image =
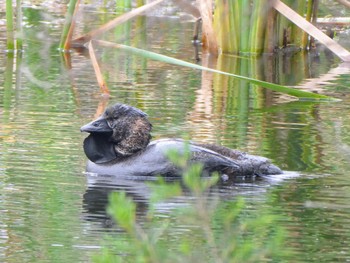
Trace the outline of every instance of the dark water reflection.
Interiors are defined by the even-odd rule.
[[[70,55],[72,68],[69,72],[56,48],[63,17],[46,10],[26,8],[26,47],[22,57],[12,58],[0,52],[0,222],[0,262],[90,262],[92,254],[97,251],[106,232],[115,232],[115,227],[104,211],[108,192],[115,190],[126,190],[138,204],[138,216],[141,222],[148,208],[149,189],[143,180],[118,180],[85,174],[85,158],[81,146],[85,135],[79,132],[80,126],[89,121],[108,103],[121,102],[136,106],[148,113],[154,128],[153,138],[189,136],[193,140],[220,144],[270,158],[288,172],[281,178],[269,178],[255,181],[229,182],[213,187],[211,197],[226,201],[243,195],[249,204],[247,211],[262,207],[282,216],[281,225],[285,226],[291,234],[288,245],[294,249],[293,261],[350,261],[350,227],[350,179],[348,175],[350,158],[349,85],[350,69],[327,52],[320,52],[319,56],[297,53],[252,59],[227,56],[215,61],[202,57],[202,64],[239,74],[288,85],[308,86],[315,91],[341,98],[338,103],[294,101],[287,97],[235,79],[153,61],[114,50],[99,47],[97,52],[103,72],[112,94],[109,102],[101,97],[90,61],[85,54],[74,52]],[[176,8],[171,15],[143,17],[105,36],[107,40],[118,41],[189,61],[195,59],[191,42],[193,22],[176,18]],[[101,24],[110,17],[94,12],[92,16],[84,16],[78,31],[85,32],[96,23]],[[189,201],[186,195],[159,205],[157,213],[166,217],[173,206],[185,205]],[[4,50],[4,31],[1,27],[0,48]],[[52,19],[51,23],[42,22],[47,15]]]

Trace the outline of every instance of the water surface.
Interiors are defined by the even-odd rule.
[[[39,8],[25,7],[25,18],[25,50],[22,55],[11,56],[5,53],[4,27],[0,32],[0,192],[0,262],[90,262],[92,254],[98,252],[106,233],[115,232],[116,227],[106,215],[104,210],[108,193],[113,190],[126,190],[138,204],[138,216],[141,221],[148,208],[149,190],[142,181],[115,179],[84,174],[86,158],[82,149],[82,142],[86,135],[80,133],[79,127],[95,118],[106,105],[118,102],[138,107],[147,113],[153,125],[153,138],[178,137],[186,136],[196,141],[220,144],[270,158],[287,172],[283,178],[273,178],[257,181],[230,182],[214,187],[210,195],[225,202],[242,195],[250,205],[246,209],[251,211],[263,207],[282,217],[280,224],[291,233],[288,242],[293,251],[293,260],[312,262],[349,261],[350,179],[348,175],[350,155],[350,108],[349,85],[350,69],[327,51],[307,54],[298,53],[239,59],[232,56],[223,56],[216,61],[203,55],[200,63],[235,73],[283,84],[310,88],[315,91],[342,99],[341,103],[297,101],[290,98],[232,78],[180,67],[127,54],[117,50],[98,47],[96,51],[100,61],[101,68],[111,93],[109,100],[101,96],[90,60],[86,54],[73,51],[70,70],[57,50],[57,46],[64,15],[43,7]],[[187,19],[176,9],[168,7],[163,13],[154,13],[134,20],[105,35],[103,39],[135,46],[195,63],[194,48],[191,43],[193,20]],[[106,14],[91,6],[86,6],[77,31],[82,33],[108,20],[113,14]],[[166,217],[172,207],[185,204],[190,201],[184,196],[173,202],[159,204],[158,214]],[[187,227],[178,226],[173,238]]]

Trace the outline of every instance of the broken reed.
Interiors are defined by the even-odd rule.
[[[215,0],[214,23],[214,27],[219,46],[222,53],[245,54],[251,54],[270,53],[276,48],[284,48],[288,47],[303,48],[307,48],[309,41],[308,35],[304,34],[303,31],[273,9],[268,0],[257,0],[251,1],[243,0],[227,1]],[[308,21],[315,16],[317,0],[304,1],[286,0],[284,2],[299,14],[305,17]]]

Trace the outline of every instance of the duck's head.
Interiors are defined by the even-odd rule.
[[[105,163],[115,159],[127,157],[146,148],[151,138],[150,131],[151,133],[152,126],[147,118],[147,114],[136,108],[123,104],[115,104],[115,105],[108,107],[102,115],[97,119],[81,127],[81,131],[91,133],[84,141],[84,149],[85,153],[90,160],[95,163]]]

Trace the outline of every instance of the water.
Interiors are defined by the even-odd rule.
[[[12,58],[0,52],[0,218],[0,262],[90,262],[92,254],[98,252],[106,233],[115,233],[115,225],[105,214],[107,195],[111,190],[126,190],[137,203],[138,220],[142,221],[148,208],[149,190],[142,181],[123,180],[84,174],[86,158],[82,149],[82,142],[86,135],[80,133],[79,128],[99,114],[105,105],[120,102],[136,106],[147,112],[153,125],[153,138],[178,137],[187,136],[196,141],[220,144],[270,158],[288,172],[282,177],[250,182],[228,182],[213,189],[211,195],[225,202],[242,195],[250,204],[246,209],[253,211],[260,206],[282,216],[279,223],[291,233],[287,243],[293,250],[294,260],[312,262],[350,261],[349,241],[350,195],[349,161],[350,157],[349,86],[350,69],[342,64],[330,53],[321,51],[319,55],[285,54],[257,59],[239,59],[227,56],[217,61],[202,59],[203,63],[232,72],[288,85],[311,86],[314,90],[342,99],[342,102],[321,102],[294,101],[287,97],[225,76],[220,76],[149,60],[112,49],[98,47],[97,51],[102,71],[112,94],[109,100],[101,96],[90,61],[84,53],[72,52],[71,57],[72,69],[68,70],[56,49],[63,20],[63,13],[42,8],[25,7],[25,48],[22,58]],[[191,41],[193,21],[176,18],[180,14],[169,5],[161,12],[136,20],[105,35],[103,39],[124,43],[193,62],[194,50]],[[108,20],[113,14],[105,15],[92,5],[87,7],[77,30],[81,33]],[[172,208],[191,202],[185,195],[175,200],[158,204],[159,217],[166,217]],[[176,225],[173,238],[187,230],[186,226]],[[5,50],[4,27],[0,31],[0,49]],[[322,80],[323,85],[313,85],[317,78]]]

